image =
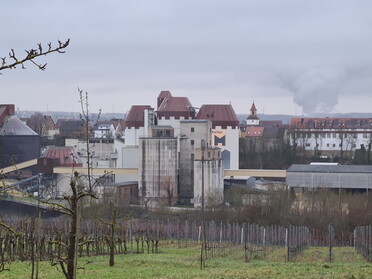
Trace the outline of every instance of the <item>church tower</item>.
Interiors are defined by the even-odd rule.
[[[247,117],[246,124],[248,126],[259,126],[259,119],[257,114],[257,110],[253,101],[250,111],[252,113]]]

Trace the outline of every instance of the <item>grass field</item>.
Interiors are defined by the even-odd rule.
[[[180,249],[171,246],[162,248],[159,254],[147,254],[119,255],[115,257],[116,263],[114,267],[108,267],[108,256],[103,256],[79,259],[81,264],[87,261],[91,261],[84,270],[79,270],[77,278],[86,279],[146,278],[208,278],[212,279],[223,278],[280,278],[323,279],[328,278],[363,279],[372,278],[372,264],[368,263],[351,248],[334,248],[334,262],[327,262],[328,256],[328,248],[309,248],[293,262],[286,262],[286,252],[284,248],[276,249],[270,252],[264,259],[258,257],[247,263],[244,260],[243,253],[239,250],[228,256],[207,259],[205,270],[200,270],[199,256],[200,252],[199,247],[186,248]],[[28,262],[16,262],[11,265],[11,271],[0,273],[0,279],[15,279],[30,278],[31,268]],[[61,273],[47,262],[42,262],[40,265],[39,278],[64,278]]]

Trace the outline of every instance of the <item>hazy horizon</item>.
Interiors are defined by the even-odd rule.
[[[315,112],[333,113],[370,112],[372,82],[370,78],[372,71],[372,32],[371,1],[317,0],[308,2],[291,0],[276,1],[210,0],[199,1],[139,0],[76,1],[68,0],[63,2],[45,1],[27,2],[5,1],[2,5],[2,35],[0,41],[0,57],[6,56],[13,48],[19,57],[25,56],[24,50],[37,47],[37,43],[56,45],[57,40],[72,40],[65,54],[55,54],[39,58],[38,62],[48,64],[45,72],[39,71],[30,63],[26,64],[26,70],[18,69],[3,71],[0,80],[1,103],[13,103],[22,110],[80,111],[77,87],[89,92],[91,110],[96,112],[100,108],[105,112],[127,112],[133,104],[147,104],[155,106],[157,96],[161,90],[170,90],[174,96],[187,96],[194,107],[199,107],[203,104],[232,104],[237,114],[248,113],[253,100],[259,113],[309,115]]]

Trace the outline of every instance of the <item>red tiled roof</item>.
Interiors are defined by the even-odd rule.
[[[262,137],[264,132],[265,127],[247,127],[246,130],[246,137]]]
[[[184,117],[186,119],[193,119],[195,116],[195,112],[188,98],[186,97],[168,97],[170,98],[165,98],[158,109],[157,114],[158,117],[166,117],[164,118],[168,119],[171,117],[175,117],[175,119],[180,119],[180,117]]]
[[[290,128],[295,129],[359,129],[357,128],[366,129],[372,129],[372,118],[331,118],[325,117],[327,118],[292,118],[290,124]]]
[[[162,91],[161,91],[157,99],[157,109],[159,109],[159,108],[165,99],[171,98],[172,96],[170,92],[171,91],[164,90]]]
[[[140,127],[144,127],[144,110],[147,109],[151,109],[151,106],[149,105],[133,105],[127,115],[125,121],[125,127],[127,128],[131,128],[133,127],[137,129]]]
[[[197,115],[196,119],[207,119],[211,120],[212,124],[212,127],[215,128],[216,126],[220,126],[224,129],[226,129],[228,125],[236,129],[239,125],[239,121],[232,106],[229,104],[230,105],[219,104],[217,104],[212,105],[203,105],[199,111]]]
[[[166,90],[162,90],[159,95],[158,98],[168,98],[173,96],[171,94],[170,91]]]
[[[77,153],[74,147],[70,147],[66,146],[68,147],[48,147],[48,149],[44,152],[43,157],[51,158],[54,159],[58,159],[59,163],[58,164],[59,166],[70,167],[74,166],[75,167],[81,167],[83,166],[82,161],[80,157]]]

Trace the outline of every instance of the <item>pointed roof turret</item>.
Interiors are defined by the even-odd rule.
[[[257,110],[254,102],[253,102],[250,110],[251,112],[251,114],[257,114]]]
[[[258,119],[257,112],[257,110],[254,102],[253,102],[250,110],[251,114],[249,115],[247,119]]]

